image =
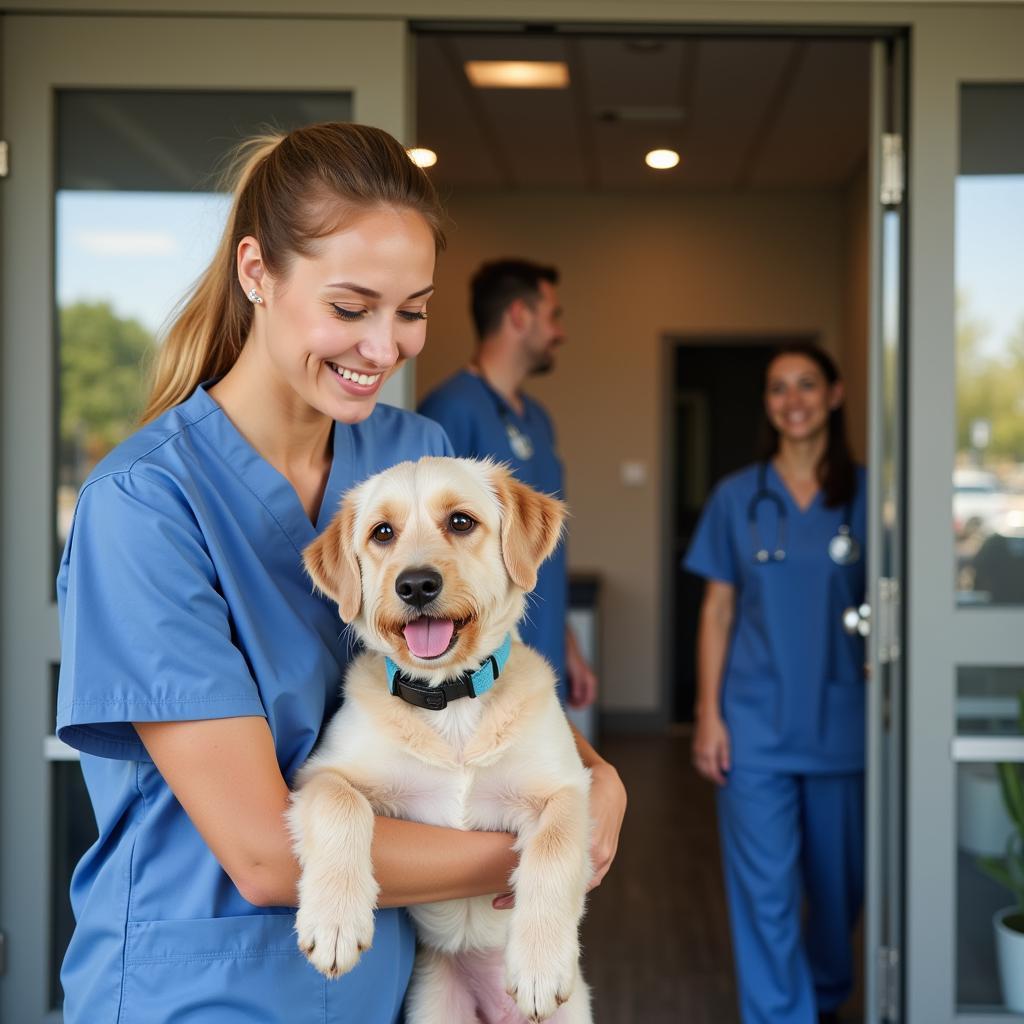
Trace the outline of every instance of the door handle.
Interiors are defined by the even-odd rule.
[[[842,617],[842,624],[845,632],[851,636],[856,635],[867,637],[871,630],[871,605],[864,603],[857,607],[850,607],[844,610]]]

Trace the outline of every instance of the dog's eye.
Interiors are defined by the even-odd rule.
[[[476,521],[466,514],[460,512],[456,512],[451,515],[449,519],[449,526],[454,532],[465,533],[469,532],[476,526]]]
[[[371,533],[371,539],[377,543],[382,544],[388,544],[394,537],[394,531],[391,525],[387,523],[382,523],[375,526]]]

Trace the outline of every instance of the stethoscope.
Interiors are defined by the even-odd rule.
[[[519,459],[525,461],[531,459],[534,453],[533,443],[529,436],[522,431],[513,420],[504,401],[496,389],[492,387],[478,367],[474,367],[474,371],[480,378],[494,399],[497,411],[504,427],[512,452]]]
[[[511,417],[500,397],[495,396],[496,404],[511,448],[516,457],[524,461],[531,459],[534,453],[534,447],[531,438],[520,430]]]
[[[754,560],[760,564],[785,561],[786,556],[785,544],[788,521],[788,512],[781,496],[767,486],[767,463],[760,463],[758,474],[758,489],[748,504],[747,519],[754,545]],[[836,534],[828,543],[828,553],[833,562],[842,566],[853,564],[860,558],[860,546],[851,534],[852,502],[845,506],[841,523]],[[775,507],[777,518],[775,547],[771,550],[763,543],[757,523],[758,506],[765,500]]]

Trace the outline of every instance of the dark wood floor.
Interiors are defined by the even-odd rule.
[[[738,1024],[731,955],[711,786],[698,779],[690,764],[688,737],[608,737],[601,742],[601,754],[614,764],[625,782],[630,800],[616,861],[601,887],[591,895],[582,933],[585,975],[594,993],[595,1024]]]
[[[698,778],[690,765],[689,738],[685,736],[605,737],[600,752],[618,768],[631,797],[616,863],[600,888],[592,893],[582,931],[585,976],[593,991],[595,1024],[738,1024],[732,960],[718,844],[712,787]],[[856,997],[843,1015],[846,1021],[858,1020]]]

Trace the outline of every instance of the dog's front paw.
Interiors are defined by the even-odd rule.
[[[520,1010],[531,1022],[543,1021],[554,1015],[558,1008],[569,999],[578,978],[578,948],[575,942],[563,943],[561,949],[553,949],[550,941],[544,942],[511,939],[506,952],[506,985],[508,993],[516,1002]]]
[[[299,947],[316,969],[329,978],[335,978],[353,969],[361,956],[372,944],[374,928],[374,915],[372,906],[342,908],[336,905],[328,907],[314,900],[313,904],[301,904],[296,917],[296,929]]]

